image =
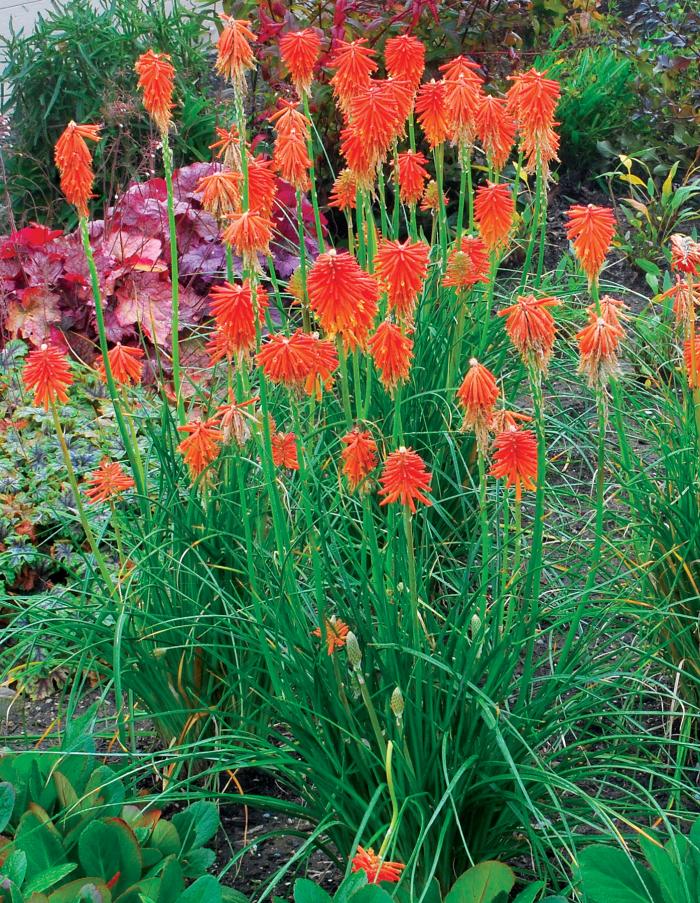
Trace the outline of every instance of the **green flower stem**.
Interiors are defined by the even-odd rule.
[[[532,208],[532,215],[529,227],[529,235],[526,253],[521,280],[518,289],[518,294],[522,292],[529,279],[533,255],[539,232],[542,214],[543,177],[542,172],[542,167],[538,156],[536,166],[536,179],[534,204]],[[539,285],[538,279],[535,285]]]
[[[458,246],[462,236],[465,201],[467,193],[467,168],[469,171],[469,179],[471,182],[471,169],[470,162],[466,155],[465,148],[460,144],[458,150],[458,155],[460,170],[460,181],[456,233],[455,241]],[[470,188],[469,192],[471,196]]]
[[[383,166],[379,165],[377,173],[378,179],[378,190],[381,221],[382,233],[386,236],[393,235],[393,230],[390,231],[388,214],[386,204],[385,187]]]
[[[394,201],[392,215],[392,233],[391,237],[398,240],[400,228],[400,212],[401,208],[399,176],[398,153],[398,146],[396,142],[394,143],[393,166]]]
[[[399,811],[394,784],[392,770],[392,761],[393,745],[392,741],[388,741],[386,750],[385,767],[387,782],[392,808],[392,814],[390,823],[378,853],[378,858],[383,861],[388,850],[390,842],[396,828],[399,816]]]
[[[479,350],[479,354],[483,354],[487,346],[488,334],[494,297],[496,279],[499,267],[500,261],[498,254],[495,251],[490,254],[490,266],[489,279],[486,291],[486,304],[483,319]]]
[[[438,193],[438,217],[443,268],[446,266],[448,254],[448,236],[447,217],[444,198],[444,143],[434,150],[434,160]]]
[[[482,600],[481,623],[485,624],[485,612],[488,593],[490,554],[490,542],[489,521],[487,503],[487,488],[486,463],[484,455],[480,449],[477,454],[479,479],[479,510],[481,541],[482,564],[481,571],[481,596]]]
[[[416,569],[414,540],[412,524],[412,516],[408,506],[403,504],[403,519],[406,542],[406,553],[409,583],[409,589],[413,638],[417,650],[421,632],[418,608],[418,593]]]
[[[308,93],[304,92],[302,96],[304,114],[309,121],[311,127],[307,141],[308,153],[310,161],[309,174],[311,186],[311,195],[316,233],[318,246],[321,253],[325,252],[325,244],[320,216],[315,173],[315,162],[313,135],[313,121],[310,114]]]
[[[181,388],[180,355],[179,342],[179,278],[177,248],[177,238],[174,208],[174,198],[172,177],[173,173],[173,159],[167,132],[163,132],[162,137],[163,163],[167,193],[167,205],[170,251],[172,304],[171,311],[171,336],[172,352],[171,357],[173,373],[173,384],[176,400],[178,423],[183,426],[186,422],[184,403]]]
[[[80,217],[79,224],[83,248],[87,261],[91,279],[91,286],[95,308],[98,336],[108,390],[115,414],[121,438],[133,473],[142,513],[147,515],[148,507],[143,466],[137,444],[133,441],[121,408],[119,395],[109,360],[106,333],[98,275],[89,236],[88,222],[86,217]]]
[[[348,430],[352,427],[352,413],[348,382],[348,374],[347,359],[342,339],[339,335],[336,339],[336,345],[338,354],[340,374],[342,405]]]
[[[303,200],[301,191],[297,188],[296,192],[297,214],[297,225],[299,245],[300,264],[300,268],[302,291],[302,317],[303,331],[307,334],[311,332],[311,321],[306,289],[307,281],[307,268],[305,238],[305,229],[303,220],[302,201]]]

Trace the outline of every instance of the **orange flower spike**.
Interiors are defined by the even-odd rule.
[[[555,110],[560,96],[560,87],[559,82],[545,77],[545,72],[540,72],[534,68],[509,78],[513,83],[507,94],[508,110],[517,118],[522,132],[534,135],[544,133],[553,126]]]
[[[358,186],[355,174],[349,169],[344,169],[339,174],[334,183],[328,202],[328,206],[333,207],[345,212],[356,208],[356,198]]]
[[[392,124],[392,141],[405,137],[405,123],[413,109],[415,94],[411,87],[410,83],[402,79],[390,77],[382,83],[384,91],[395,108],[394,120]]]
[[[402,446],[387,457],[380,479],[381,488],[379,494],[384,497],[380,503],[381,506],[397,502],[408,507],[412,513],[416,513],[416,500],[429,507],[432,503],[425,493],[430,492],[432,476],[420,455],[411,449]]]
[[[423,154],[419,152],[408,150],[397,155],[400,201],[405,204],[415,204],[422,198],[425,188],[425,184],[430,175],[425,167],[427,160]]]
[[[499,433],[494,440],[494,450],[492,466],[490,475],[500,479],[505,478],[507,487],[515,487],[516,500],[520,501],[522,494],[522,489],[535,490],[538,470],[537,453],[537,440],[532,431],[517,429]]]
[[[418,88],[425,68],[425,46],[419,39],[412,35],[404,34],[389,38],[386,42],[384,52],[386,68],[389,75],[393,78],[397,78],[407,82],[413,92]]]
[[[337,350],[333,342],[321,339],[314,335],[310,337],[313,343],[314,363],[313,369],[307,376],[304,388],[309,396],[315,395],[318,401],[321,400],[323,388],[332,386],[332,375],[339,366],[339,362]]]
[[[56,143],[54,152],[55,162],[61,176],[61,189],[68,202],[74,205],[80,217],[87,217],[88,213],[87,203],[92,196],[94,176],[91,152],[85,140],[99,141],[100,125],[81,125],[70,122]]]
[[[227,168],[236,172],[240,172],[241,168],[241,161],[240,138],[236,125],[232,125],[228,130],[217,126],[215,130],[218,140],[209,145],[210,150],[215,151],[214,155],[216,159],[222,159],[224,164]]]
[[[415,107],[418,121],[423,131],[430,148],[434,149],[445,142],[449,136],[450,130],[446,106],[446,86],[444,82],[432,80],[421,85],[418,91]]]
[[[277,134],[274,147],[273,161],[277,170],[282,178],[302,192],[310,187],[309,171],[311,164],[307,149],[308,127],[308,119],[289,105],[270,117],[271,122],[276,122]]]
[[[63,404],[68,400],[67,390],[73,381],[67,358],[64,353],[55,346],[44,343],[40,347],[29,352],[23,371],[23,380],[27,389],[34,392],[34,404],[48,410],[50,405],[58,403]]]
[[[296,471],[300,469],[297,450],[296,435],[292,432],[286,434],[275,432],[271,437],[272,456],[273,462],[276,467],[285,468],[289,470]]]
[[[576,336],[579,346],[580,358],[578,372],[587,375],[589,386],[605,386],[611,377],[617,375],[619,371],[617,352],[621,338],[624,332],[619,319],[618,308],[623,306],[621,302],[606,296],[601,301],[601,314],[598,313],[595,304],[588,308],[589,323]]]
[[[378,327],[373,336],[369,339],[368,347],[377,368],[380,372],[380,378],[387,391],[392,393],[399,382],[404,382],[408,379],[413,353],[413,341],[403,333],[397,325],[388,320],[384,320]]]
[[[325,636],[327,648],[327,653],[330,657],[337,649],[343,648],[346,644],[346,640],[349,629],[348,625],[340,619],[335,616],[331,616],[331,618],[325,620]],[[320,627],[312,630],[311,635],[320,638],[322,634]]]
[[[428,212],[435,213],[440,210],[440,200],[438,186],[436,180],[431,180],[426,187],[421,203],[420,208],[421,212]],[[444,192],[442,200],[445,207],[448,205],[448,195]]]
[[[689,329],[694,318],[696,306],[700,306],[700,283],[690,284],[676,273],[675,283],[665,292],[659,296],[660,302],[669,298],[673,300],[673,310],[677,325]]]
[[[461,239],[459,247],[453,249],[448,258],[446,270],[441,284],[446,287],[453,287],[458,292],[463,292],[480,282],[488,282],[489,262],[487,249],[482,239],[472,236],[466,236]]]
[[[111,462],[105,458],[98,468],[87,477],[86,483],[88,487],[84,492],[91,504],[107,501],[113,496],[134,487],[134,480],[124,472],[119,462]]]
[[[464,409],[465,415],[462,427],[463,431],[473,431],[475,435],[480,452],[485,455],[488,442],[488,434],[491,424],[494,408],[499,395],[496,379],[492,372],[473,358],[469,362],[469,368],[460,387],[457,391],[456,398]]]
[[[376,318],[379,289],[376,279],[363,271],[355,259],[348,252],[332,249],[317,257],[307,276],[307,291],[311,308],[318,318],[324,331],[330,335],[340,334],[349,348],[363,346]]]
[[[358,133],[367,145],[370,153],[375,159],[381,159],[387,152],[401,123],[401,114],[397,105],[393,90],[387,87],[387,82],[378,80],[369,80],[365,86],[358,86],[349,102],[350,118]]]
[[[313,77],[313,71],[320,55],[321,40],[317,32],[309,27],[300,31],[288,32],[282,36],[279,43],[281,58],[288,70],[293,83],[299,96],[309,93]]]
[[[242,286],[226,282],[213,287],[210,292],[211,312],[225,337],[226,356],[253,350],[256,340],[255,311],[250,283],[247,279]],[[265,311],[269,304],[267,294],[261,286],[256,286],[256,304],[258,312],[258,320],[261,326],[265,321]]]
[[[282,384],[290,388],[297,387],[303,384],[309,376],[316,373],[317,355],[314,338],[298,328],[292,336],[277,333],[270,336],[258,353],[256,359],[266,377],[275,383]]]
[[[346,446],[341,453],[343,475],[347,478],[351,491],[357,490],[367,477],[377,466],[377,445],[369,432],[361,430],[357,427],[341,438],[341,442]]]
[[[358,129],[350,125],[340,132],[340,152],[347,164],[347,169],[351,172],[357,186],[369,190],[373,185],[377,163],[376,157]]]
[[[375,51],[365,46],[367,42],[366,38],[350,42],[338,40],[329,65],[336,70],[330,82],[333,88],[333,92],[342,111],[347,113],[349,109],[349,102],[359,88],[366,86],[370,79],[371,74],[378,68]]]
[[[670,237],[671,253],[671,259],[672,269],[691,275],[697,274],[700,267],[700,242],[696,242],[689,236],[677,233]]]
[[[225,218],[228,214],[241,211],[241,185],[243,178],[242,173],[231,170],[223,170],[203,177],[197,185],[197,191],[202,193],[201,203],[204,209],[215,217],[219,221]]]
[[[245,71],[254,68],[256,62],[249,42],[255,41],[256,37],[249,27],[250,20],[238,20],[220,12],[220,17],[223,23],[223,28],[219,36],[217,47],[217,58],[215,67],[218,74],[229,80],[236,89],[242,93],[246,91]]]
[[[189,469],[193,479],[200,475],[216,458],[219,452],[219,446],[224,437],[215,419],[204,421],[196,419],[187,424],[177,427],[178,431],[188,434],[186,438],[178,444],[178,449]]]
[[[174,104],[172,100],[174,83],[175,71],[169,55],[149,50],[139,57],[135,65],[135,70],[138,76],[138,87],[143,90],[143,105],[155,123],[162,135],[167,134],[172,120],[172,111]]]
[[[232,246],[238,255],[242,257],[246,263],[257,269],[259,268],[257,254],[267,255],[269,251],[269,245],[272,235],[273,224],[269,216],[251,209],[244,212],[229,215],[229,224],[221,236],[222,241]]]
[[[516,121],[509,113],[504,99],[486,95],[482,95],[476,114],[476,129],[478,137],[490,163],[496,171],[501,171],[507,162],[514,144],[517,127]]]
[[[399,881],[402,872],[405,867],[402,863],[385,861],[375,854],[372,848],[366,850],[359,845],[356,854],[353,858],[351,868],[352,872],[364,871],[369,884],[378,884],[382,882],[395,883]]]
[[[142,362],[144,354],[141,348],[124,346],[119,341],[107,353],[110,369],[115,382],[125,385],[132,383],[136,384],[141,382],[143,366]],[[106,375],[104,362],[101,358],[97,366],[97,373],[102,381],[106,383]]]
[[[694,390],[700,389],[700,336],[695,335],[691,344],[691,338],[685,339],[683,347],[683,354],[689,389],[690,388]]]
[[[476,132],[476,118],[483,94],[482,88],[483,80],[475,71],[479,66],[463,55],[441,66],[445,85],[445,104],[451,139],[454,144],[472,145]]]
[[[387,293],[389,308],[405,319],[411,319],[427,273],[430,249],[424,242],[398,241],[383,240],[379,245],[375,257],[375,271],[381,286]]]
[[[496,251],[506,246],[514,223],[515,208],[510,187],[503,183],[496,184],[488,182],[477,189],[474,202],[474,213],[481,238],[490,252]]]
[[[614,214],[610,208],[590,204],[586,206],[574,205],[567,210],[567,236],[573,243],[574,252],[582,269],[587,276],[590,284],[598,277],[610,247],[616,226]]]
[[[548,308],[561,305],[561,300],[551,297],[536,298],[532,295],[518,296],[516,303],[498,312],[498,316],[506,316],[506,331],[514,346],[521,355],[526,364],[531,363],[542,371],[546,370],[553,351],[556,329],[556,323]]]
[[[260,157],[253,157],[248,159],[248,187],[249,209],[257,211],[268,218],[272,216],[273,209],[277,192],[276,177],[273,168],[273,161],[264,159]]]

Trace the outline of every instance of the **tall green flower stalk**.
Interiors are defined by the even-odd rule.
[[[184,425],[186,421],[184,398],[182,393],[179,334],[179,276],[177,234],[174,207],[173,174],[173,159],[167,132],[162,135],[163,166],[166,184],[169,239],[170,252],[171,296],[171,359],[173,375],[173,387],[176,400],[177,418],[180,425]]]

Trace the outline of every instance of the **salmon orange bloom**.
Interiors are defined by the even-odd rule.
[[[465,236],[461,238],[459,246],[452,250],[448,258],[445,274],[441,284],[446,287],[453,287],[458,293],[466,291],[479,282],[488,282],[489,262],[487,249],[482,239],[472,236]]]
[[[337,649],[343,648],[346,644],[346,639],[349,629],[347,624],[335,616],[331,616],[329,619],[325,619],[324,626],[327,649],[327,653],[330,657]],[[321,638],[322,634],[320,627],[312,631],[310,635]]]
[[[232,125],[228,130],[217,126],[215,130],[218,139],[209,146],[210,150],[215,151],[215,159],[222,159],[225,167],[235,172],[241,172],[241,160],[240,137],[236,126]]]
[[[250,20],[238,20],[225,14],[219,13],[223,26],[217,45],[217,56],[215,67],[219,75],[228,79],[237,90],[243,93],[246,88],[245,74],[247,69],[252,69],[256,62],[249,42],[255,41],[256,37],[249,27]]]
[[[44,343],[40,347],[29,352],[23,371],[23,380],[27,389],[34,392],[34,404],[48,410],[50,405],[57,403],[64,403],[68,400],[67,390],[73,381],[68,362],[64,353],[55,346]]]
[[[685,340],[683,348],[683,353],[688,384],[691,389],[700,389],[700,336],[697,335]]]
[[[522,494],[522,489],[535,490],[538,470],[537,453],[537,441],[535,435],[529,430],[516,429],[499,433],[494,440],[494,452],[490,475],[499,478],[505,478],[507,487],[515,487],[516,500],[520,501]]]
[[[329,64],[336,71],[330,82],[341,109],[346,114],[349,110],[349,103],[358,89],[367,85],[371,74],[378,68],[375,58],[375,51],[370,48],[366,47],[367,40],[363,38],[352,42],[340,40],[336,43],[335,50]]]
[[[670,241],[671,245],[672,267],[675,270],[692,275],[697,273],[700,266],[700,242],[696,242],[689,236],[677,233],[672,235]]]
[[[606,296],[601,301],[599,314],[595,304],[590,306],[587,311],[589,320],[588,325],[576,334],[580,356],[578,372],[587,375],[589,387],[604,387],[612,376],[618,375],[619,370],[617,351],[624,331],[621,325],[617,308],[622,307],[622,302]]]
[[[310,184],[308,172],[311,164],[307,148],[309,122],[307,118],[296,109],[296,105],[288,103],[269,118],[275,125],[277,133],[274,147],[273,162],[281,177],[300,191],[306,191]]]
[[[258,353],[256,359],[267,378],[274,382],[290,387],[298,387],[304,384],[310,375],[316,372],[317,355],[314,338],[298,328],[290,337],[278,332],[271,335]]]
[[[248,205],[250,210],[254,210],[267,217],[271,217],[277,192],[276,176],[273,170],[273,161],[264,159],[259,156],[248,158]]]
[[[395,106],[396,112],[393,123],[392,136],[392,141],[405,136],[405,122],[413,109],[415,94],[408,82],[398,78],[390,77],[384,82],[385,90]]]
[[[80,125],[71,121],[57,141],[54,152],[55,162],[61,176],[61,189],[68,202],[74,205],[80,217],[87,217],[88,213],[87,203],[92,195],[94,176],[91,153],[85,140],[99,141],[100,125]]]
[[[203,208],[219,221],[225,219],[228,214],[239,211],[241,207],[241,185],[243,177],[241,173],[233,170],[222,170],[201,178],[196,188],[202,195],[201,202]]]
[[[162,134],[167,134],[172,118],[172,110],[174,106],[172,99],[175,71],[169,55],[149,50],[139,57],[135,65],[135,70],[138,76],[138,87],[143,90],[143,103],[145,108]]]
[[[456,394],[457,400],[465,410],[465,415],[462,427],[463,431],[474,431],[480,452],[485,453],[488,440],[488,433],[494,408],[499,395],[499,391],[494,374],[485,366],[472,357],[469,362],[469,368]]]
[[[128,346],[123,346],[119,341],[108,351],[107,356],[111,372],[115,382],[122,384],[137,383],[141,381],[143,368],[142,361],[144,354],[141,348]],[[97,366],[97,372],[102,381],[106,383],[105,361],[101,358]]]
[[[689,329],[695,314],[696,307],[700,305],[700,284],[686,281],[676,274],[675,283],[665,292],[659,296],[659,300],[665,300],[669,298],[673,300],[673,310],[677,325],[682,326]]]
[[[509,77],[513,83],[507,94],[508,109],[517,120],[522,131],[534,134],[542,133],[553,126],[556,107],[560,96],[560,86],[558,82],[545,77],[545,73],[534,69]]]
[[[586,206],[574,205],[567,211],[568,224],[566,228],[567,236],[573,243],[574,251],[582,269],[586,274],[590,284],[597,278],[607,255],[615,232],[615,218],[612,209],[590,204]]]
[[[373,185],[378,160],[358,129],[354,125],[350,124],[340,132],[340,152],[347,164],[347,169],[351,172],[356,184],[360,188],[368,189]]]
[[[269,304],[267,294],[262,286],[256,286],[255,304],[250,281],[246,279],[242,285],[233,284],[226,281],[210,289],[211,312],[225,338],[226,357],[252,350],[255,346],[256,336],[255,310],[258,310],[258,321],[261,326],[265,321],[265,311]]]
[[[259,269],[257,254],[269,254],[269,243],[271,239],[273,226],[271,219],[266,215],[251,209],[243,212],[229,215],[229,224],[220,237],[224,242],[231,245],[247,265]]]
[[[408,83],[412,91],[416,90],[420,83],[425,67],[425,46],[419,39],[412,35],[404,34],[389,38],[386,42],[384,52],[387,73],[393,78],[400,79]]]
[[[380,379],[387,390],[392,393],[398,383],[406,381],[409,375],[411,362],[413,357],[413,342],[397,325],[388,320],[384,320],[378,327],[375,333],[368,341],[368,347],[377,368],[380,372]]]
[[[413,242],[409,238],[403,242],[382,239],[375,256],[375,271],[382,290],[386,290],[389,308],[405,319],[411,319],[427,273],[430,249],[426,243],[421,241]]]
[[[432,503],[425,494],[430,491],[432,477],[420,455],[410,448],[402,446],[387,457],[380,479],[381,488],[379,494],[385,497],[380,501],[381,506],[397,502],[408,507],[412,513],[416,513],[416,500],[429,507]]]
[[[241,402],[236,401],[231,390],[229,390],[229,400],[227,404],[220,406],[217,410],[217,414],[221,417],[220,424],[223,435],[223,441],[228,444],[234,441],[241,449],[251,437],[253,425],[259,426],[259,418],[253,406],[258,400],[257,396]]]
[[[377,466],[377,445],[369,432],[356,427],[341,438],[341,442],[346,446],[341,453],[343,475],[347,478],[351,491],[355,491],[363,482],[366,478]]]
[[[476,128],[477,134],[487,158],[494,170],[501,171],[507,162],[514,144],[517,127],[516,120],[509,114],[506,100],[489,95],[482,95],[476,114]]]
[[[366,850],[358,845],[357,854],[353,857],[351,869],[352,872],[364,871],[369,884],[377,884],[382,882],[395,883],[399,881],[401,873],[405,867],[402,863],[385,861],[375,854],[372,848]]]
[[[348,347],[364,346],[367,336],[373,325],[377,312],[379,289],[375,278],[363,271],[353,256],[346,252],[332,249],[317,258],[307,276],[307,290],[311,308],[318,318],[324,331],[331,335],[340,334]]]
[[[474,203],[474,213],[481,238],[489,251],[494,251],[506,246],[514,221],[515,207],[510,187],[504,183],[496,184],[490,182],[477,188]]]
[[[281,57],[290,74],[293,83],[299,95],[308,94],[313,77],[313,71],[319,56],[321,40],[317,32],[310,28],[294,32],[288,32],[281,37],[279,45]]]
[[[434,149],[445,142],[449,136],[450,130],[446,106],[446,86],[444,82],[432,79],[420,86],[416,100],[415,107],[418,121],[423,131],[430,148]]]
[[[97,469],[88,476],[86,482],[88,487],[85,492],[89,502],[93,504],[106,501],[115,495],[131,488],[135,485],[134,480],[124,472],[119,462],[111,462],[105,458]]]
[[[219,452],[219,446],[223,439],[223,433],[217,428],[219,423],[214,419],[204,421],[196,419],[187,424],[177,427],[178,431],[188,434],[186,438],[178,444],[178,449],[189,469],[193,479],[200,475],[216,458]]]
[[[542,371],[546,370],[553,351],[556,329],[556,324],[549,308],[561,305],[561,301],[552,297],[544,297],[537,299],[534,295],[518,296],[516,303],[498,312],[498,316],[506,316],[506,332],[526,364],[532,364]]]
[[[271,437],[272,458],[275,466],[285,468],[289,470],[297,471],[300,469],[299,464],[296,440],[296,436],[293,432],[287,433],[283,433],[275,432]]]
[[[482,88],[483,80],[476,72],[478,65],[466,57],[461,56],[441,66],[445,85],[445,106],[452,143],[460,145],[472,145],[476,132],[476,118],[483,94]]]
[[[367,145],[369,153],[374,160],[381,160],[386,154],[402,123],[401,114],[395,94],[386,81],[369,79],[366,84],[357,87],[349,101],[349,109],[351,122],[360,136]]]
[[[397,155],[400,201],[405,204],[416,204],[421,198],[424,192],[425,183],[429,178],[429,174],[425,167],[427,160],[423,154],[419,152],[408,150]]]
[[[356,198],[358,186],[356,176],[352,170],[346,168],[342,170],[335,180],[328,202],[329,207],[334,207],[344,212],[351,210],[356,208]]]

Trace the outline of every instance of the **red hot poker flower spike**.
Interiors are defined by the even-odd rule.
[[[366,478],[377,466],[377,445],[369,432],[361,430],[357,427],[341,438],[345,446],[341,454],[342,464],[342,472],[347,479],[351,490],[355,491],[363,482]]]
[[[416,513],[416,500],[429,507],[432,503],[425,493],[430,491],[432,477],[420,455],[411,449],[402,446],[387,457],[380,480],[381,488],[379,494],[385,497],[380,503],[381,506],[397,502],[408,507],[412,513]]]
[[[319,56],[321,41],[317,33],[311,27],[299,31],[285,33],[280,40],[280,51],[281,57],[289,72],[297,92],[300,96],[309,93],[315,66]]]
[[[373,848],[365,849],[358,846],[356,855],[353,857],[351,869],[352,872],[364,871],[370,884],[378,884],[382,882],[395,883],[399,881],[402,872],[405,867],[402,863],[397,862],[383,861],[374,852]]]
[[[34,391],[34,403],[48,411],[50,405],[57,403],[63,404],[68,400],[67,390],[73,381],[67,359],[63,352],[53,345],[43,344],[38,348],[31,351],[28,356],[23,370],[23,381],[28,390]]]
[[[590,204],[586,206],[574,205],[567,212],[568,223],[566,228],[567,236],[573,243],[574,251],[582,269],[586,274],[590,283],[598,277],[610,247],[615,231],[615,218],[612,209]]]
[[[135,484],[133,479],[125,473],[118,462],[111,462],[105,458],[97,469],[86,480],[88,487],[85,492],[91,504],[106,501],[115,495],[133,487]]]
[[[536,490],[537,468],[537,441],[535,436],[531,431],[515,429],[503,432],[497,435],[494,440],[494,448],[493,463],[490,474],[497,478],[505,478],[507,487],[515,486],[516,499],[520,501],[523,487],[529,490]]]
[[[56,164],[61,176],[61,188],[67,201],[75,206],[80,217],[87,217],[88,213],[87,203],[91,196],[94,178],[91,154],[85,140],[98,141],[100,127],[96,125],[79,125],[74,122],[70,122],[56,143],[54,154]]]
[[[167,134],[172,118],[172,110],[174,106],[172,99],[175,71],[168,54],[159,53],[149,50],[140,56],[135,65],[135,70],[139,78],[137,86],[143,90],[143,100],[144,106],[156,124],[161,134]]]

